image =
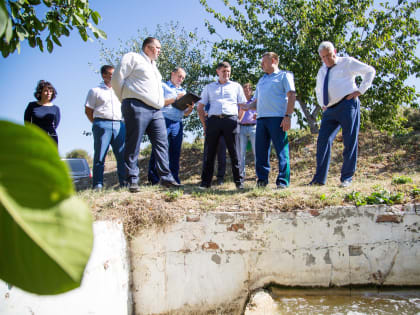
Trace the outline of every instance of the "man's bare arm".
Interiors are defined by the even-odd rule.
[[[94,123],[93,122],[94,119],[93,114],[93,109],[90,108],[85,106],[85,113],[90,122]]]

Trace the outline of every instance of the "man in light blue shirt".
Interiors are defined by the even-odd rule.
[[[183,136],[183,127],[182,118],[189,115],[192,112],[194,104],[190,104],[184,111],[172,106],[174,102],[184,96],[186,91],[180,86],[186,77],[186,73],[184,69],[179,67],[174,69],[171,74],[171,79],[166,82],[162,83],[162,85],[164,96],[164,106],[161,110],[165,119],[168,141],[169,167],[174,178],[177,183],[180,184],[179,173],[179,165]],[[160,179],[156,167],[156,163],[153,150],[149,162],[148,180],[153,185],[158,184]]]
[[[257,187],[265,187],[268,183],[268,177],[270,169],[269,155],[270,149],[270,142],[272,141],[277,154],[279,171],[276,181],[277,188],[282,189],[288,187],[290,182],[290,172],[289,151],[287,133],[291,126],[291,116],[294,110],[294,104],[296,99],[293,75],[289,72],[278,70],[279,59],[277,54],[273,52],[266,52],[263,56],[261,66],[265,74],[260,79],[256,87],[255,97],[257,101],[256,105],[257,111],[256,146],[256,163]]]
[[[207,85],[202,92],[198,108],[201,112],[204,108],[205,104],[209,104],[208,118],[206,126],[205,140],[208,150],[208,155],[204,159],[200,188],[205,189],[210,187],[213,174],[216,154],[220,137],[224,137],[225,141],[231,160],[233,177],[235,184],[238,189],[243,189],[243,178],[240,173],[239,162],[239,144],[238,105],[246,103],[246,99],[241,85],[236,82],[230,81],[231,67],[229,63],[225,62],[218,63],[216,71],[218,76],[218,80]]]

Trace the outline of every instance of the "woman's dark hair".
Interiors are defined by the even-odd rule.
[[[46,87],[50,90],[52,91],[52,95],[50,101],[54,100],[57,94],[57,92],[56,90],[50,82],[42,80],[40,80],[37,85],[34,95],[37,100],[40,101],[41,99],[42,90]]]

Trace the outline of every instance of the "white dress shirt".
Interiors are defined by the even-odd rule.
[[[247,100],[244,94],[242,86],[238,82],[228,81],[226,83],[222,84],[218,81],[209,84],[205,86],[201,94],[201,98],[200,103],[205,104],[203,105],[209,104],[210,106],[208,112],[209,117],[213,115],[238,115],[238,104],[243,104],[247,102]]]
[[[99,118],[113,120],[122,120],[121,108],[121,104],[114,91],[111,87],[106,86],[103,81],[99,86],[91,89],[89,91],[86,99],[85,106],[93,110],[93,118]]]
[[[336,104],[347,95],[352,93],[358,91],[363,95],[371,85],[376,72],[373,67],[359,61],[352,57],[337,57],[336,64],[330,69],[328,81],[328,88],[329,102],[327,107]],[[316,84],[316,94],[318,102],[322,107],[324,105],[323,98],[323,92],[324,80],[328,69],[324,63],[318,72]],[[354,79],[358,76],[362,76],[362,82],[358,88]]]
[[[128,98],[135,98],[154,108],[159,109],[164,106],[164,102],[162,84],[162,77],[156,65],[155,61],[152,61],[142,50],[141,54],[132,52],[128,53],[123,56],[119,65],[115,68],[111,82],[113,88],[116,94],[121,101]]]

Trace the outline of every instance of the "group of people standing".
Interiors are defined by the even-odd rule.
[[[147,134],[153,147],[149,163],[148,179],[151,184],[159,183],[166,187],[180,187],[179,164],[183,134],[182,118],[192,113],[195,103],[190,103],[184,111],[172,105],[187,93],[181,86],[187,74],[183,68],[177,68],[172,71],[170,79],[164,83],[156,64],[161,48],[159,40],[149,36],[144,40],[141,53],[130,52],[124,55],[117,67],[105,66],[101,68],[102,83],[89,91],[85,105],[85,112],[92,125],[94,141],[93,189],[102,189],[105,157],[110,145],[116,157],[119,182],[121,187],[127,187],[131,193],[139,191],[139,177],[138,158],[143,135]],[[261,65],[264,74],[258,82],[252,96],[252,85],[248,83],[243,85],[230,80],[232,68],[228,62],[220,62],[216,67],[217,80],[205,86],[201,94],[197,107],[198,114],[204,129],[205,139],[200,189],[211,188],[216,156],[219,161],[217,184],[223,183],[223,164],[227,148],[231,161],[233,179],[237,189],[244,189],[245,159],[248,139],[251,143],[254,158],[258,187],[267,187],[270,169],[270,148],[272,142],[278,161],[277,189],[284,189],[290,185],[290,165],[287,132],[290,128],[296,97],[293,73],[278,69],[279,57],[275,52],[267,52],[262,56]],[[327,177],[332,143],[339,129],[343,128],[344,160],[341,175],[341,187],[350,185],[356,168],[357,154],[357,140],[360,122],[360,105],[358,97],[371,86],[375,73],[375,69],[351,57],[338,57],[332,42],[322,42],[318,51],[323,64],[318,73],[316,87],[317,100],[324,110],[317,145],[317,170],[309,185],[324,185]],[[60,119],[58,108],[51,103],[57,93],[50,83],[41,80],[34,95],[38,101],[30,103],[25,113],[25,121],[37,124],[58,141],[55,131]],[[356,85],[355,76],[363,77],[360,86]],[[40,123],[44,116],[45,122]]]

